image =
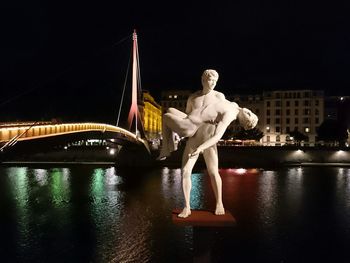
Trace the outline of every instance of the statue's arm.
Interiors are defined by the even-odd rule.
[[[192,112],[192,107],[193,109],[192,104],[192,96],[190,96],[187,101],[186,106],[186,108],[185,113],[188,114],[191,112]]]
[[[214,145],[221,139],[230,123],[235,119],[234,115],[232,114],[229,115],[231,116],[225,116],[222,121],[220,121],[217,125],[214,135],[209,139],[199,146],[198,147],[190,156],[193,157],[197,155],[208,148]]]

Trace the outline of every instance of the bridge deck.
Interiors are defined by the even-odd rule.
[[[97,123],[63,123],[59,124],[47,123],[13,123],[9,124],[4,124],[0,125],[0,143],[3,144],[15,142],[20,141],[40,139],[50,137],[71,134],[75,133],[92,132],[96,131],[116,133],[117,137],[136,143],[142,143],[147,147],[145,141],[129,131],[119,127],[107,124]]]

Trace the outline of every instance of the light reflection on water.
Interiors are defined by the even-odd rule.
[[[50,171],[51,183],[51,191],[52,201],[54,205],[61,206],[61,203],[64,202],[68,203],[70,199],[70,193],[69,170],[67,169],[59,169],[55,168]]]
[[[11,194],[15,202],[16,209],[16,216],[18,224],[17,223],[18,231],[18,238],[20,243],[24,243],[30,237],[29,228],[29,215],[28,198],[29,200],[28,183],[29,179],[27,176],[27,168],[23,167],[17,168],[8,168],[8,175],[10,187]]]
[[[259,179],[259,185],[258,200],[260,204],[259,206],[259,213],[263,224],[268,224],[270,225],[274,223],[273,220],[275,219],[276,207],[276,203],[278,200],[278,193],[276,190],[277,185],[276,178],[276,171],[263,171],[262,175]]]
[[[48,171],[45,169],[34,169],[33,173],[34,173],[35,178],[39,185],[42,186],[46,185],[48,182]]]
[[[350,216],[350,169],[344,168],[339,168],[337,171],[337,180],[336,184],[337,192],[337,198],[340,200],[338,209],[335,209],[335,212],[338,213],[339,220],[347,222],[349,220]],[[348,231],[350,231],[350,225],[347,230]]]
[[[297,168],[292,168],[288,169],[286,177],[286,205],[290,211],[292,211],[297,216],[300,212],[302,199],[303,189],[303,169],[299,167]]]
[[[183,205],[182,190],[181,169],[170,169],[166,167],[165,167],[161,169],[161,181],[162,193],[165,199],[166,200],[170,200],[175,201],[177,206],[177,207],[181,207]],[[176,202],[177,200],[180,202]]]
[[[184,202],[181,185],[181,169],[158,168],[148,171],[133,170],[121,171],[113,167],[73,166],[71,167],[0,167],[0,221],[5,230],[0,236],[1,243],[5,244],[2,253],[3,257],[20,261],[105,262],[191,262],[193,250],[193,228],[175,226],[171,220],[171,211],[175,208],[181,208]],[[219,247],[229,247],[227,254],[232,255],[232,244],[235,244],[235,260],[245,259],[259,262],[258,258],[263,258],[269,261],[301,261],[310,257],[321,258],[330,256],[341,259],[347,254],[345,246],[350,240],[350,168],[302,168],[298,167],[278,170],[252,170],[224,169],[220,171],[223,182],[223,196],[225,208],[234,214],[238,222],[235,233]],[[210,180],[206,172],[202,171],[192,174],[191,206],[196,209],[214,209],[215,201],[211,192]],[[332,244],[325,245],[326,240],[332,240]],[[301,259],[301,253],[307,256]]]
[[[202,180],[204,174],[200,173],[193,173],[192,176],[192,182],[191,199],[190,197],[191,203],[191,208],[194,209],[204,209],[204,200],[203,198],[205,193]]]

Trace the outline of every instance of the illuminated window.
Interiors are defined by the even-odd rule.
[[[172,95],[169,95],[169,98],[172,98]]]
[[[178,96],[176,95],[174,95],[175,100]]]
[[[307,127],[305,127],[305,132],[308,133],[310,132],[310,129]]]

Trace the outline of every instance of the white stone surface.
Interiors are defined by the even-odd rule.
[[[256,115],[249,110],[244,108],[240,108],[236,103],[226,100],[224,94],[214,90],[218,79],[218,73],[214,70],[205,70],[202,75],[202,90],[193,93],[188,99],[185,113],[170,107],[163,117],[163,142],[161,151],[158,159],[162,159],[168,157],[172,151],[176,150],[175,138],[174,133],[177,133],[181,137],[188,137],[182,160],[182,183],[185,201],[185,207],[178,217],[188,217],[191,213],[190,204],[191,178],[192,170],[198,158],[199,154],[203,154],[216,199],[216,207],[215,214],[220,215],[225,213],[222,201],[222,184],[218,169],[218,157],[216,144],[222,137],[230,123],[238,117],[240,124],[246,129],[251,129],[255,127],[258,120]]]

